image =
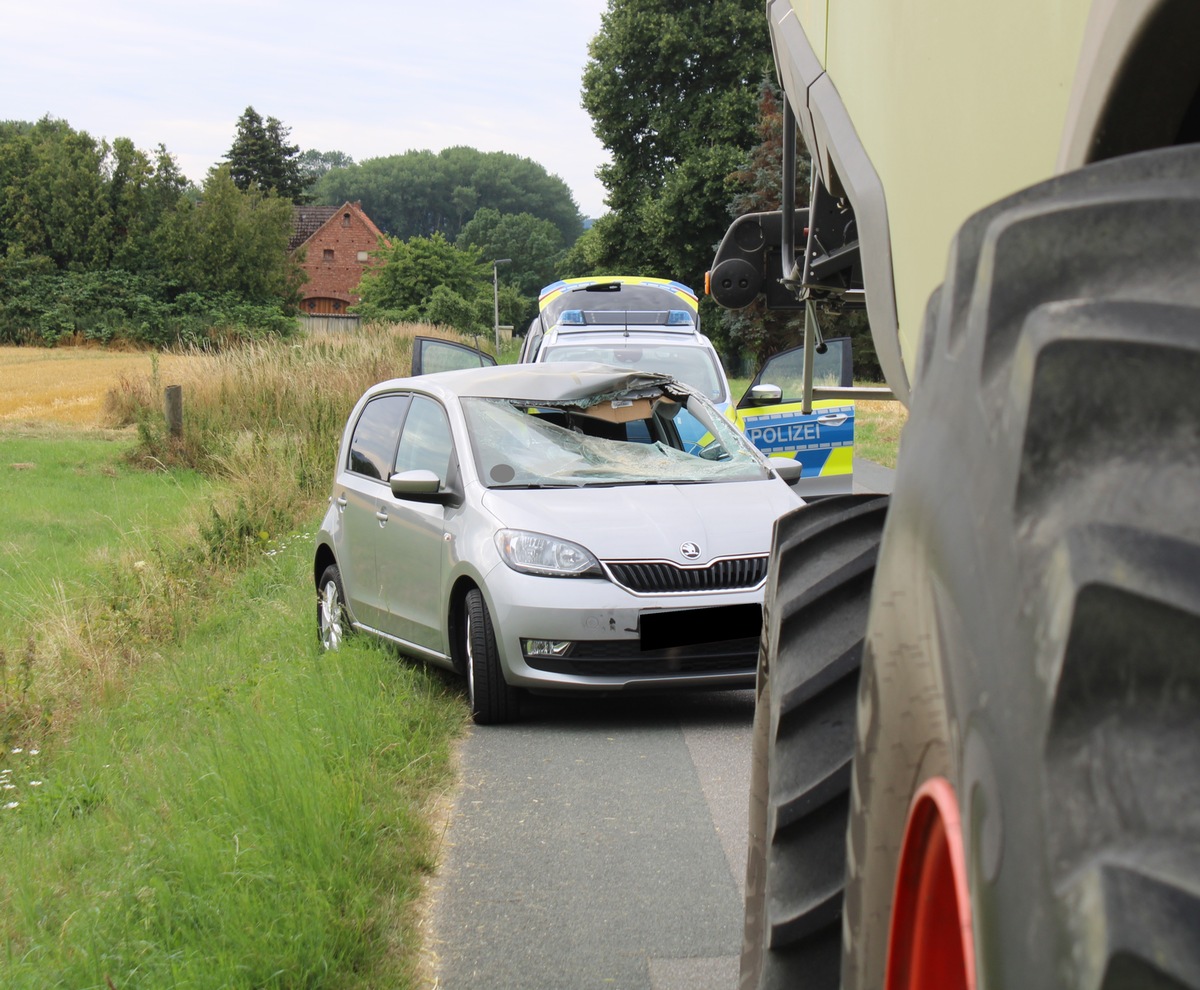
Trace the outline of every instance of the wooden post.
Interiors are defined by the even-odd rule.
[[[165,388],[165,413],[169,434],[174,437],[181,437],[183,430],[183,414],[182,385],[170,385]]]

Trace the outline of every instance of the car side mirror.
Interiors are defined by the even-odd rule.
[[[417,469],[394,474],[389,477],[389,485],[393,495],[398,499],[446,504],[460,504],[461,498],[452,490],[441,488],[441,481],[435,472],[424,469]]]
[[[748,399],[748,404],[752,406],[762,406],[782,403],[783,395],[782,389],[778,386],[770,384],[760,384],[752,387],[749,392]]]
[[[791,486],[795,485],[800,481],[802,474],[802,465],[796,460],[792,458],[775,457],[769,459],[769,463],[781,479]]]

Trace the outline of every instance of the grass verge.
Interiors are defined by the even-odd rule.
[[[6,505],[23,513],[20,541],[6,536],[4,565],[23,579],[24,593],[4,603],[21,646],[0,654],[0,948],[0,985],[7,987],[360,987],[413,985],[417,953],[412,907],[423,874],[437,859],[425,807],[452,779],[449,748],[467,720],[459,688],[362,640],[333,656],[317,652],[311,573],[311,532],[345,416],[363,389],[379,378],[405,373],[413,328],[382,328],[359,335],[270,344],[190,359],[184,439],[169,438],[161,425],[157,363],[146,378],[122,379],[109,397],[110,425],[133,424],[124,437],[4,434]],[[128,460],[153,470],[131,472]]]
[[[466,722],[461,692],[435,675],[361,639],[333,655],[317,652],[308,540],[300,536],[239,575],[180,644],[143,665],[127,689],[80,712],[66,738],[53,736],[39,747],[9,747],[1,773],[7,788],[0,814],[5,871],[0,872],[0,924],[4,931],[5,987],[358,987],[411,985],[416,945],[411,911],[422,874],[436,862],[435,841],[423,813],[427,802],[451,782],[450,743]]]

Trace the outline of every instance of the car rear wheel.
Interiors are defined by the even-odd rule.
[[[477,589],[471,589],[464,598],[464,635],[468,697],[474,721],[478,724],[501,724],[515,720],[519,713],[519,697],[517,691],[506,683],[500,665],[493,627],[482,593]]]
[[[1200,149],[1194,146],[1111,160],[1024,191],[970,218],[956,238],[946,281],[934,301],[876,577],[860,687],[849,840],[843,987],[853,990],[929,985],[973,987],[1200,987],[1200,794],[1194,784],[1200,757],[1200,329]]]
[[[330,565],[325,568],[318,584],[317,621],[318,638],[322,648],[328,651],[338,649],[345,638],[351,631],[349,619],[345,606],[345,598],[339,568],[335,565]]]
[[[857,683],[873,573],[888,503],[887,496],[833,496],[788,513],[776,524],[771,573],[765,600],[764,642],[760,652],[753,738],[745,919],[740,981],[741,988],[798,987],[835,990],[838,983],[845,848]]]

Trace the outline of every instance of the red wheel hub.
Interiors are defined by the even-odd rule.
[[[888,945],[886,990],[975,990],[975,962],[969,897],[958,802],[954,790],[945,777],[927,779],[914,796],[906,826],[897,875]]]

